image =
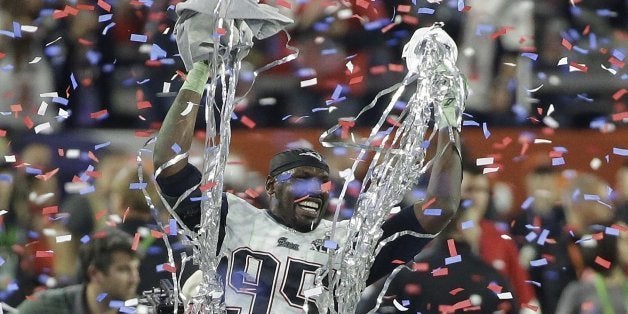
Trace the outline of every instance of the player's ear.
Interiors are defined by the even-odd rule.
[[[273,177],[269,175],[266,180],[265,187],[266,192],[270,195],[274,194],[275,190],[274,185],[276,181],[277,180]]]

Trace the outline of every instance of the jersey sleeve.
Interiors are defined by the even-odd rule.
[[[433,237],[417,237],[410,235],[404,235],[389,243],[384,246],[376,257],[374,262],[370,270],[369,278],[367,280],[367,286],[384,276],[388,274],[396,267],[409,261],[425,247],[430,242]],[[387,220],[382,226],[383,234],[379,241],[381,241],[396,233],[404,231],[412,231],[421,234],[429,234],[420,224],[417,219],[412,205],[403,209],[398,213]]]

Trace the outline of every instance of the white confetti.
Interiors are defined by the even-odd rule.
[[[39,62],[39,60],[40,62],[42,58],[38,56],[36,57],[31,61],[30,60],[29,64],[34,64]]]
[[[476,160],[476,164],[477,166],[481,166],[490,165],[494,163],[494,158],[492,157],[488,157],[484,158],[479,158]]]
[[[56,239],[56,243],[59,243],[71,241],[71,234],[69,234],[67,235],[57,236]]]
[[[534,144],[541,144],[548,143],[552,143],[552,141],[551,140],[543,139],[535,139],[534,142]]]
[[[566,57],[564,57],[560,59],[557,65],[564,65],[568,64],[568,58]]]
[[[50,129],[51,126],[49,122],[45,122],[45,123],[40,124],[36,126],[35,127],[34,129],[36,134],[38,134],[49,129]]]
[[[312,86],[317,84],[317,78],[311,78],[313,79],[305,80],[300,82],[300,87],[305,87]]]
[[[46,112],[48,105],[49,104],[44,101],[43,100],[38,109],[37,114],[41,116],[44,116]]]

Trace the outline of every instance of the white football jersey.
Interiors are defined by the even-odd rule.
[[[229,207],[225,225],[225,236],[220,253],[228,259],[225,283],[225,303],[229,313],[253,314],[274,313],[278,314],[293,313],[303,313],[303,306],[306,301],[304,292],[314,287],[315,272],[322,265],[327,263],[328,255],[323,243],[331,235],[332,221],[323,220],[315,230],[305,233],[298,232],[277,222],[263,209],[257,208],[236,196],[226,193]],[[343,243],[347,233],[347,221],[337,222],[334,240],[338,243]],[[310,299],[309,308],[315,308],[314,302]]]

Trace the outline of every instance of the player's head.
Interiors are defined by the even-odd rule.
[[[119,229],[113,228],[107,228],[100,231],[95,232],[87,244],[82,246],[79,253],[81,274],[86,283],[94,287],[101,293],[106,293],[109,300],[127,300],[135,296],[137,287],[139,283],[139,268],[140,258],[137,252],[132,249],[133,240],[130,235]]]
[[[327,208],[329,196],[327,185],[329,181],[329,167],[321,155],[313,150],[305,148],[298,148],[284,151],[273,156],[270,162],[269,174],[266,181],[266,190],[272,198],[270,211],[275,216],[285,225],[298,231],[307,232],[316,228],[320,222]]]

